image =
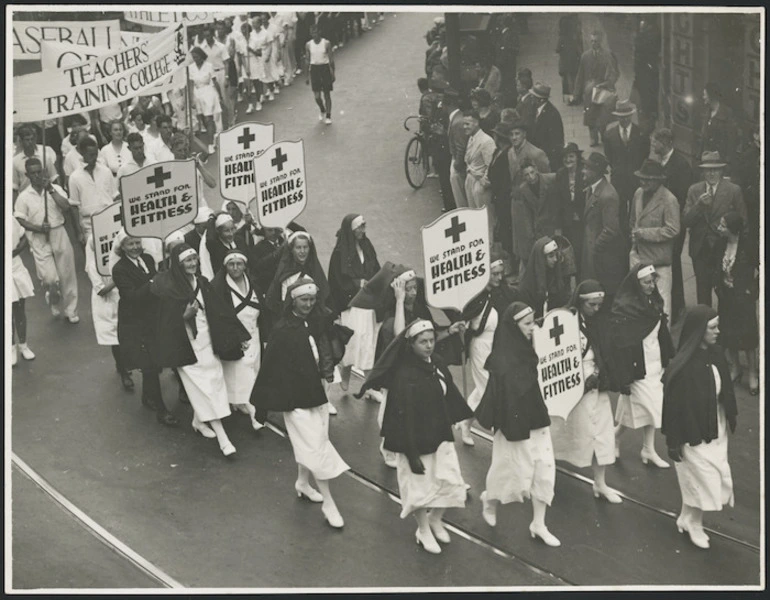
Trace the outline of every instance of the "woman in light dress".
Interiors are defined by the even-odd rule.
[[[246,113],[249,114],[255,110],[260,111],[262,108],[262,103],[264,96],[264,91],[263,87],[266,79],[266,61],[269,56],[269,50],[270,44],[267,33],[263,27],[262,22],[260,17],[254,17],[251,23],[252,27],[248,40],[248,70],[252,88],[253,97],[256,98],[256,107],[250,103]]]
[[[202,121],[207,133],[211,135],[213,141],[216,132],[215,115],[222,113],[222,94],[211,63],[207,61],[207,53],[197,46],[190,51],[194,61],[188,68],[191,81],[194,87],[194,103],[198,118]],[[210,154],[215,149],[212,143],[209,147]]]
[[[610,368],[621,393],[615,413],[616,426],[616,457],[619,456],[618,438],[628,429],[643,429],[643,445],[640,458],[645,465],[649,462],[660,468],[669,468],[669,464],[658,455],[655,449],[655,430],[661,427],[661,414],[663,398],[663,386],[661,379],[664,369],[673,354],[673,345],[669,331],[662,298],[656,287],[657,273],[652,265],[638,264],[633,267],[621,284],[614,299],[610,318],[611,336]]]
[[[283,39],[284,37],[282,28],[278,22],[271,18],[270,13],[264,13],[262,19],[263,26],[266,37],[266,47],[263,55],[265,67],[265,77],[263,81],[266,85],[267,101],[274,101],[274,94],[280,94],[280,81],[283,75],[283,66],[281,62]]]
[[[131,160],[132,156],[124,137],[127,131],[125,124],[120,120],[115,120],[110,123],[109,130],[111,141],[102,147],[100,151],[100,156],[102,160],[110,169],[117,180],[118,169],[124,164]]]
[[[726,505],[732,507],[734,503],[733,483],[728,458],[728,427],[731,435],[735,431],[737,416],[736,402],[728,364],[722,348],[716,344],[719,334],[719,315],[712,307],[699,305],[692,308],[685,318],[677,354],[672,360],[664,376],[663,422],[662,431],[666,438],[669,456],[674,462],[682,499],[682,510],[675,524],[680,533],[687,532],[693,544],[704,549],[709,548],[709,538],[703,529],[703,511],[720,511]]]
[[[603,497],[609,502],[615,504],[623,502],[621,496],[606,484],[605,468],[615,462],[615,436],[612,410],[608,393],[611,375],[607,366],[609,324],[605,316],[606,312],[601,310],[605,295],[604,289],[598,281],[588,279],[582,282],[576,288],[570,306],[577,314],[579,320],[583,375],[585,383],[582,398],[565,419],[559,418],[552,419],[551,432],[555,458],[566,461],[579,468],[592,467],[594,480],[593,493],[596,498]]]

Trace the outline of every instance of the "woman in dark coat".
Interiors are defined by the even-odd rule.
[[[322,511],[327,522],[336,529],[345,526],[330,491],[329,480],[336,478],[349,468],[328,439],[329,404],[323,380],[332,382],[334,364],[328,330],[330,310],[318,302],[318,288],[311,278],[301,277],[288,287],[283,316],[276,324],[271,333],[264,353],[262,365],[251,395],[251,400],[258,410],[282,412],[288,435],[298,467],[298,477],[294,487],[298,497],[314,502],[322,502]],[[310,485],[310,474],[315,478],[320,493]]]
[[[241,357],[250,337],[233,310],[214,290],[206,278],[198,274],[198,253],[185,243],[173,248],[169,269],[160,273],[151,281],[150,290],[157,299],[157,311],[155,320],[156,342],[153,350],[158,366],[177,369],[194,413],[192,428],[208,438],[216,438],[224,455],[229,456],[236,452],[220,421],[231,413],[221,360],[236,360]]]
[[[454,444],[452,425],[472,416],[447,367],[442,360],[433,353],[435,346],[435,331],[431,321],[417,319],[401,332],[377,362],[358,396],[370,390],[384,389],[385,409],[381,431],[386,449],[396,454],[397,475],[402,506],[401,519],[413,513],[417,521],[416,542],[429,552],[436,554],[442,552],[438,542],[449,543],[449,535],[441,521],[447,507],[464,507],[467,494]]]
[[[557,228],[569,241],[574,251],[575,261],[577,269],[576,277],[577,281],[581,281],[580,266],[583,245],[584,229],[583,217],[585,209],[585,184],[582,173],[582,154],[576,143],[571,142],[565,146],[563,153],[563,162],[564,166],[557,171],[555,181],[555,190],[558,208],[558,223]]]
[[[341,362],[341,389],[347,391],[352,367],[355,366],[364,371],[370,370],[374,363],[378,326],[375,311],[356,307],[349,307],[349,303],[366,283],[379,271],[380,267],[374,247],[366,234],[366,223],[362,215],[348,214],[343,220],[337,235],[337,242],[331,256],[328,273],[330,292],[337,311],[340,313],[339,323],[355,331],[346,348],[346,352]]]
[[[113,281],[118,289],[120,296],[118,306],[118,325],[117,330],[123,367],[128,371],[135,369],[142,370],[142,403],[145,407],[156,410],[158,422],[168,426],[175,426],[180,422],[166,409],[162,396],[159,376],[161,369],[152,358],[151,350],[155,343],[154,315],[156,308],[156,300],[150,292],[150,282],[156,273],[155,262],[151,256],[143,252],[141,239],[128,236],[122,228],[113,241],[113,249],[111,259]]]
[[[580,58],[583,52],[582,35],[579,24],[579,17],[575,14],[562,16],[559,20],[559,34],[556,52],[559,56],[558,71],[562,79],[563,102],[567,103],[567,98],[573,91],[575,78],[578,70]]]
[[[611,333],[611,352],[610,367],[621,395],[618,400],[615,417],[616,423],[616,456],[619,456],[618,439],[626,428],[643,429],[642,463],[646,464],[650,461],[659,468],[670,467],[655,451],[655,429],[660,428],[663,393],[661,378],[663,371],[673,354],[673,345],[661,296],[656,285],[657,274],[651,265],[640,264],[633,267],[621,284],[613,303],[610,319]]]
[[[759,341],[756,305],[759,290],[757,274],[758,261],[757,242],[744,227],[743,219],[739,213],[733,211],[726,214],[719,223],[718,230],[722,238],[721,244],[715,249],[714,256],[720,257],[713,279],[718,300],[720,323],[720,345],[728,351],[731,362],[731,381],[735,383],[741,380],[742,370],[739,360],[739,354],[742,350],[746,353],[749,370],[749,386],[751,395],[758,395],[759,391],[757,350]]]
[[[474,413],[481,426],[494,431],[491,465],[486,478],[486,490],[481,494],[483,519],[493,528],[496,524],[497,503],[521,502],[526,498],[532,498],[533,518],[529,528],[532,539],[539,536],[548,546],[560,546],[560,541],[550,533],[544,522],[546,509],[552,502],[555,482],[555,463],[551,441],[550,420],[537,378],[538,357],[532,345],[532,336],[535,324],[534,309],[518,300],[506,309],[495,332],[493,347],[486,365],[489,375],[489,380],[481,403]]]
[[[722,349],[716,343],[720,333],[720,318],[715,310],[702,304],[692,308],[685,317],[677,354],[672,360],[664,376],[663,433],[666,437],[669,457],[674,461],[682,499],[682,509],[676,523],[679,532],[687,531],[693,544],[704,549],[709,547],[709,539],[702,526],[703,511],[720,511],[724,505],[734,506],[732,477],[728,459],[728,428],[734,434],[737,417],[737,409],[729,368]]]
[[[568,278],[563,272],[563,260],[557,242],[545,235],[536,241],[531,252],[524,272],[513,291],[513,299],[521,301],[532,307],[535,312],[535,318],[540,318],[549,310],[563,306],[569,302],[571,292]]]

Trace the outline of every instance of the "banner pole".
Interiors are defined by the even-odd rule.
[[[193,147],[194,129],[192,111],[192,104],[193,92],[191,89],[190,84],[189,67],[185,67],[186,83],[186,92],[185,96],[186,100],[187,116],[189,131],[189,144],[191,151]]]
[[[43,153],[43,163],[42,167],[45,174],[47,176],[46,152],[45,127],[45,120],[41,120],[41,124]],[[48,214],[47,191],[47,185],[43,192],[44,216],[44,224],[49,224]],[[50,241],[50,232],[46,231],[45,236],[46,242]]]
[[[467,402],[467,392],[466,369],[466,354],[464,340],[460,339],[463,343],[461,354],[461,366],[462,378],[463,396]]]

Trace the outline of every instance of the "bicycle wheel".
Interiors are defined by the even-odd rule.
[[[426,180],[428,168],[427,159],[427,155],[421,138],[415,136],[409,142],[406,149],[405,158],[405,173],[409,185],[415,189],[421,188]]]

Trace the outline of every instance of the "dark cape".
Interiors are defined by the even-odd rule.
[[[507,308],[514,300],[514,295],[512,290],[503,282],[500,285],[489,290],[485,289],[468,303],[461,314],[462,321],[470,321],[481,315],[481,320],[477,329],[467,328],[465,335],[465,347],[467,360],[469,358],[468,352],[471,340],[479,335],[483,332],[492,309],[496,311],[498,315],[498,319],[502,316]]]
[[[508,441],[518,441],[529,439],[530,431],[549,426],[550,420],[537,378],[538,357],[534,350],[531,341],[526,339],[513,317],[522,307],[522,303],[516,302],[508,307],[503,314],[495,332],[492,350],[486,362],[485,367],[489,373],[489,380],[484,394],[475,412],[478,421],[484,428],[500,430]]]
[[[530,254],[524,273],[513,291],[513,299],[524,303],[534,308],[536,318],[541,318],[543,314],[543,306],[547,299],[549,309],[565,306],[570,298],[570,288],[568,278],[563,271],[563,261],[561,257],[553,268],[548,268],[543,250],[546,244],[552,240],[548,237],[542,237],[535,242]]]
[[[610,337],[610,324],[607,312],[601,310],[590,318],[584,317],[580,311],[581,300],[580,294],[603,290],[603,286],[596,280],[589,279],[583,281],[576,287],[568,308],[577,314],[580,330],[585,336],[588,342],[586,348],[581,350],[583,358],[589,349],[593,351],[596,364],[599,372],[598,379],[598,390],[604,391],[617,388],[613,373],[608,363],[608,358],[611,354]]]
[[[619,287],[612,306],[610,318],[611,338],[611,347],[610,364],[617,386],[625,386],[646,376],[646,369],[644,361],[643,341],[659,322],[658,340],[660,347],[662,366],[666,366],[674,353],[673,343],[668,326],[668,320],[663,308],[663,300],[656,288],[651,296],[647,296],[642,292],[637,275],[638,271],[647,265],[639,264],[631,269]]]
[[[234,313],[238,314],[244,305],[248,305],[261,311],[257,319],[260,332],[260,338],[262,338],[264,316],[266,313],[264,310],[264,297],[258,285],[251,274],[248,268],[244,275],[249,287],[246,294],[242,294],[238,289],[237,293],[242,296],[236,304],[233,299],[232,288],[228,285],[226,268],[222,268],[215,276],[211,283],[214,290],[223,300],[227,304],[233,307]]]
[[[330,291],[337,312],[342,312],[348,308],[350,302],[361,288],[360,280],[369,281],[381,268],[374,248],[367,236],[357,241],[351,227],[352,221],[359,215],[349,214],[343,220],[340,228],[337,233],[337,242],[331,256],[328,270]],[[363,256],[362,263],[357,250],[357,246],[361,249]]]
[[[736,427],[737,408],[730,370],[722,348],[716,345],[705,349],[700,347],[708,322],[717,316],[717,312],[710,307],[699,305],[692,308],[686,315],[678,350],[663,377],[664,389],[661,432],[666,436],[668,448],[677,448],[686,443],[692,446],[712,441],[718,437],[718,403],[722,403],[731,431]],[[712,365],[717,368],[721,381],[721,391],[717,397]]]
[[[181,252],[190,248],[187,244],[181,244],[172,250],[170,269],[160,273],[150,283],[150,291],[158,298],[157,309],[154,319],[155,341],[152,351],[156,363],[161,367],[178,367],[194,364],[197,360],[188,336],[183,315],[186,307],[197,296],[183,272],[178,257]],[[242,357],[241,343],[251,338],[232,308],[216,293],[206,277],[196,275],[196,283],[202,294],[205,312],[212,341],[213,353],[223,360],[236,360]],[[194,320],[190,323],[195,334]]]
[[[215,224],[215,215],[211,216],[207,224],[206,237],[206,247],[209,253],[212,268],[215,275],[222,267],[224,258],[231,249],[222,242],[218,236]],[[236,235],[233,240],[236,248],[247,255],[247,248],[244,237]],[[199,248],[193,248],[198,252]]]
[[[298,273],[302,276],[307,276],[311,278],[319,289],[317,299],[317,304],[328,305],[330,294],[329,283],[318,259],[315,244],[311,239],[308,257],[303,265],[299,263],[294,259],[290,244],[286,243],[282,246],[275,274],[266,293],[265,300],[266,307],[277,316],[283,313],[283,303],[281,298],[282,284],[287,278]]]
[[[454,382],[445,362],[434,353],[429,363],[414,355],[403,331],[391,344],[373,368],[357,397],[369,389],[388,388],[388,394],[381,433],[384,439],[384,448],[391,451],[402,453],[411,458],[433,453],[443,441],[453,442],[452,424],[472,417],[472,413]],[[447,389],[445,395],[441,386],[442,379]]]

